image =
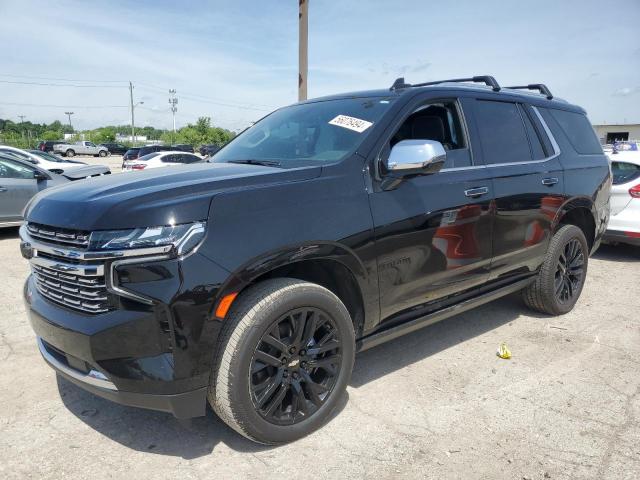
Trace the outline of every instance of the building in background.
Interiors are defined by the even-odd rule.
[[[616,141],[640,140],[640,124],[602,124],[593,126],[602,144],[611,144]]]

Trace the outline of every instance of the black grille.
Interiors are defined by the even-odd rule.
[[[109,311],[111,307],[104,277],[100,276],[85,276],[65,273],[54,269],[32,264],[32,269],[36,282],[36,286],[39,292],[48,299],[73,309],[91,313],[101,313]]]
[[[104,274],[104,262],[92,260],[88,261],[77,258],[72,258],[58,254],[56,249],[43,249],[37,250],[36,257],[31,260],[31,265],[36,287],[40,294],[50,301],[74,310],[95,314],[103,313],[113,309],[112,295],[107,292]],[[30,222],[27,227],[30,236],[46,245],[54,245],[61,250],[65,247],[73,247],[77,249],[88,249],[90,232],[58,228]]]
[[[89,242],[90,232],[84,231],[66,229],[48,226],[36,223],[28,222],[27,227],[28,231],[31,236],[37,239],[60,245],[73,246],[83,248],[88,248]]]

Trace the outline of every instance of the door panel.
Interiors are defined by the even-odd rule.
[[[491,278],[503,277],[506,275],[522,273],[536,269],[540,264],[547,250],[553,222],[564,201],[564,185],[562,168],[557,158],[541,163],[527,163],[520,165],[497,165],[488,167],[493,174],[495,193],[495,212],[492,271]]]
[[[434,175],[420,176],[407,179],[394,190],[374,192],[370,196],[377,245],[381,312],[382,319],[406,310],[419,308],[428,303],[483,283],[488,279],[491,259],[491,230],[492,226],[491,203],[493,191],[490,175],[484,166],[460,170],[444,170]],[[471,197],[465,196],[465,191],[486,187],[487,193]]]
[[[32,179],[6,178],[0,178],[0,222],[16,221],[22,219],[22,212],[27,203],[38,191],[36,180]]]
[[[545,145],[547,138],[539,131],[543,127],[523,107],[515,103],[480,97],[474,100],[468,99],[463,105],[466,115],[472,117],[478,134],[472,137],[473,150],[480,154],[493,180],[494,193],[493,256],[490,279],[522,274],[536,269],[541,263],[546,252],[554,219],[564,200],[564,172],[555,151],[549,151]]]

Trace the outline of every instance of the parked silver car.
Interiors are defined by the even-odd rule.
[[[40,191],[53,186],[69,182],[70,178],[47,171],[25,161],[5,156],[0,154],[0,228],[20,225],[22,221],[22,212],[29,200]]]

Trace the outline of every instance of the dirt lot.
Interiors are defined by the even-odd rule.
[[[585,290],[575,311],[559,319],[530,314],[514,295],[358,355],[349,391],[338,414],[320,431],[295,443],[277,448],[260,447],[242,439],[213,415],[181,423],[169,415],[124,407],[99,399],[62,380],[41,359],[21,301],[22,285],[29,268],[19,256],[17,230],[0,231],[0,357],[4,362],[0,374],[0,478],[152,478],[276,478],[287,472],[303,478],[360,478],[364,477],[530,479],[549,478],[640,479],[640,249],[604,246],[592,260]],[[514,353],[511,361],[497,358],[494,351],[504,340]]]

